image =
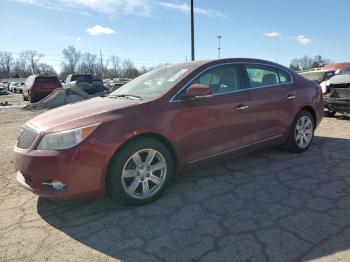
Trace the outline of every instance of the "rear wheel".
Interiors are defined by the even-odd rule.
[[[314,136],[315,124],[315,120],[311,113],[305,110],[301,110],[296,116],[290,129],[288,139],[286,142],[286,146],[289,151],[299,153],[306,151],[310,146]]]
[[[143,138],[141,139],[136,139],[128,144],[118,153],[112,158],[108,172],[107,185],[110,193],[115,199],[127,204],[136,205],[142,205],[151,202],[160,196],[165,190],[169,183],[174,171],[173,165],[173,161],[168,149],[162,144],[156,140],[149,138]]]

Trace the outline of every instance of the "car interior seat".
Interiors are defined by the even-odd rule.
[[[278,84],[277,75],[275,74],[265,74],[263,77],[262,81],[262,85],[264,86],[269,85],[273,85]]]

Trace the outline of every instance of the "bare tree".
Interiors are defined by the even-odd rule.
[[[294,59],[291,61],[290,68],[294,70],[309,70],[311,69],[323,67],[324,65],[332,63],[333,62],[329,59],[326,59],[324,58],[320,55],[315,56],[314,58],[310,58],[310,57],[306,55],[299,59]]]
[[[138,76],[139,74],[138,70],[135,67],[133,62],[128,58],[126,59],[124,59],[122,63],[122,73],[123,77],[130,78],[134,78]]]
[[[76,69],[77,66],[81,58],[81,52],[76,50],[73,46],[69,46],[68,48],[63,50],[62,53],[64,57],[65,61],[63,63],[63,67],[67,70],[68,70],[70,74],[71,74],[75,73]]]
[[[303,70],[308,70],[312,68],[313,60],[308,56],[307,55],[303,56],[301,59],[300,57],[299,63],[300,65]]]
[[[110,57],[111,64],[112,68],[113,77],[115,78],[119,76],[120,75],[121,67],[121,61],[119,56],[114,56],[114,55]]]
[[[12,53],[4,51],[2,52],[0,52],[0,69],[2,73],[5,77],[11,77],[11,72],[13,64],[13,58]]]
[[[97,68],[97,56],[88,52],[82,56],[82,61],[80,67],[80,71],[83,73],[88,73],[94,75],[96,74]]]
[[[44,63],[40,63],[38,66],[38,71],[40,74],[55,75],[57,74],[54,68],[50,65]]]
[[[21,56],[24,60],[30,67],[33,74],[38,73],[38,66],[39,62],[42,57],[43,56],[36,51],[32,50],[26,50],[21,52]]]
[[[23,57],[19,57],[16,61],[13,68],[13,73],[22,77],[27,77],[32,74],[32,73],[27,64]]]

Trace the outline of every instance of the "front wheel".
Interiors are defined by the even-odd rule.
[[[306,151],[310,146],[314,136],[315,126],[315,120],[311,113],[305,110],[301,110],[296,116],[290,129],[289,135],[286,144],[287,149],[292,152],[299,153]]]
[[[168,149],[161,143],[156,140],[149,138],[144,138],[140,139],[136,139],[128,144],[112,158],[108,171],[107,184],[109,192],[115,199],[127,204],[136,205],[142,205],[151,202],[160,196],[165,190],[169,183],[174,171],[174,166],[173,161]]]

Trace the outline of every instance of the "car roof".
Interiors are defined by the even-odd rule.
[[[289,69],[284,66],[267,60],[250,58],[226,58],[222,59],[204,60],[193,61],[175,64],[172,66],[180,66],[191,65],[194,67],[199,67],[201,66],[213,64],[213,65],[217,64],[232,63],[258,63],[271,65],[281,67],[285,69]]]

